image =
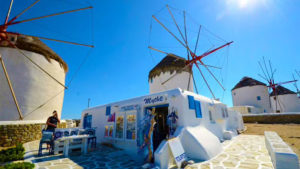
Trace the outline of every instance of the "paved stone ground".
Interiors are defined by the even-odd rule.
[[[90,169],[102,169],[106,168],[110,169],[121,168],[136,169],[141,168],[142,164],[138,163],[130,158],[127,154],[125,154],[122,150],[110,147],[99,145],[98,144],[97,149],[84,155],[79,155],[74,154],[67,158],[61,155],[48,156],[47,151],[43,149],[43,156],[38,158],[37,154],[39,141],[33,141],[23,144],[26,150],[25,157],[25,161],[28,161],[34,163],[37,169],[83,169],[81,168]]]
[[[203,162],[194,164],[185,168],[192,169],[211,169],[209,168],[218,169],[231,169],[235,168],[242,169],[274,169],[272,164],[271,159],[266,148],[265,143],[264,136],[252,135],[239,135],[232,140],[223,142],[224,147],[224,151],[222,153],[208,161]]]
[[[113,148],[99,145],[96,150],[85,155],[76,155],[66,158],[61,155],[53,156],[49,156],[45,155],[41,158],[36,156],[38,148],[38,141],[35,141],[24,144],[26,150],[25,161],[29,161],[35,163],[37,169],[60,169],[71,168],[75,169],[84,168],[90,169],[103,168],[130,168],[134,169],[141,168],[142,164],[138,163],[134,161],[120,149]],[[264,136],[250,135],[239,135],[232,140],[223,142],[224,150],[221,154],[208,161],[194,164],[186,167],[188,169],[228,169],[238,168],[241,169],[273,169],[273,166],[267,150],[265,146]],[[47,154],[45,150],[43,154]]]

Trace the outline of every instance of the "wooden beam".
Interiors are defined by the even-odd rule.
[[[14,0],[11,0],[10,4],[7,15],[6,16],[5,20],[4,25],[7,24],[11,11]]]
[[[19,119],[22,120],[23,120],[23,116],[18,103],[17,99],[15,95],[14,90],[12,86],[12,83],[11,82],[8,74],[3,60],[1,54],[0,55],[0,60],[4,73],[10,89],[11,93],[17,109],[19,114]]]

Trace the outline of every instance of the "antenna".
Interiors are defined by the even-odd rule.
[[[89,97],[88,99],[88,107],[87,105],[88,109],[90,107],[90,103],[91,99]]]

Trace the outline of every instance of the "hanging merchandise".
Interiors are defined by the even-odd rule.
[[[170,137],[172,137],[174,134],[176,130],[177,126],[178,114],[177,110],[173,107],[172,106],[171,113],[166,117],[168,118],[169,132]]]

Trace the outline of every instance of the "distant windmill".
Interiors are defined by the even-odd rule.
[[[285,84],[296,82],[296,80],[281,82],[275,83],[274,76],[276,69],[274,71],[271,64],[271,62],[269,59],[269,67],[268,69],[264,56],[263,59],[263,64],[260,63],[262,62],[258,62],[261,69],[263,73],[263,75],[259,74],[258,75],[262,78],[268,82],[269,94],[271,89],[273,94],[274,93],[275,94],[274,97],[276,110],[274,111],[279,112],[280,112],[283,110],[283,106],[285,106],[281,104],[279,98],[278,100],[278,96],[277,87],[282,85]],[[279,105],[279,109],[278,111],[278,107]]]
[[[186,13],[185,11],[181,11],[183,16],[184,30],[181,30],[169,6],[167,4],[166,6],[167,10],[170,15],[171,22],[175,25],[180,36],[181,37],[178,37],[168,28],[154,15],[152,15],[152,18],[170,34],[176,41],[180,43],[180,45],[184,47],[184,50],[188,51],[187,52],[187,59],[185,63],[185,67],[184,67],[180,70],[188,70],[189,74],[189,79],[187,83],[187,88],[188,90],[191,82],[191,78],[192,78],[195,86],[196,92],[198,93],[197,87],[195,81],[193,77],[193,72],[192,70],[194,65],[197,69],[198,69],[200,73],[213,98],[216,99],[216,98],[208,82],[204,76],[204,74],[200,68],[200,66],[203,66],[212,77],[225,92],[225,89],[221,83],[217,78],[212,72],[209,68],[215,68],[220,69],[222,68],[205,64],[203,60],[203,59],[219,50],[226,47],[231,46],[229,45],[233,43],[233,41],[229,42],[224,41],[224,44],[222,45],[209,50],[201,54],[196,54],[198,46],[199,39],[202,26],[200,25],[197,32],[198,33],[196,38],[195,47],[193,51],[190,46],[191,43],[188,42],[186,24]],[[177,71],[176,73],[161,83],[163,85],[172,79],[179,74],[180,74],[181,71]],[[165,54],[171,54],[171,53],[163,51],[159,49],[149,46],[148,48],[155,51]]]
[[[300,91],[297,85],[297,80],[295,78],[294,74],[292,75],[294,80],[295,80],[294,85],[295,89],[296,87],[296,92],[299,98],[300,98]],[[297,74],[297,71],[296,72]]]
[[[80,11],[85,10],[91,9],[92,7],[91,6],[83,8],[66,11],[61,12],[28,19],[22,20],[18,20],[21,15],[22,15],[38,3],[41,0],[36,0],[29,6],[22,11],[22,12],[10,19],[10,15],[13,7],[14,0],[11,0],[10,3],[7,14],[5,18],[4,22],[0,27],[0,43],[6,45],[4,46],[9,46],[16,49],[16,50],[30,62],[32,63],[32,66],[35,66],[40,70],[46,75],[48,76],[60,85],[65,89],[67,89],[67,87],[61,82],[52,75],[45,69],[40,65],[28,56],[27,56],[26,52],[22,51],[20,48],[19,49],[15,43],[15,42],[18,37],[22,38],[23,37],[29,37],[35,39],[40,39],[57,42],[83,46],[88,47],[93,47],[93,45],[84,44],[62,40],[55,39],[46,37],[35,36],[31,35],[26,35],[22,33],[10,31],[8,30],[11,26],[27,22],[29,22],[46,18]],[[19,114],[19,118],[20,120],[24,119],[24,117],[20,108],[19,105],[17,97],[16,97],[12,82],[11,83],[10,77],[8,71],[7,73],[6,65],[4,62],[4,60],[0,54],[0,60],[9,88],[15,104]]]

